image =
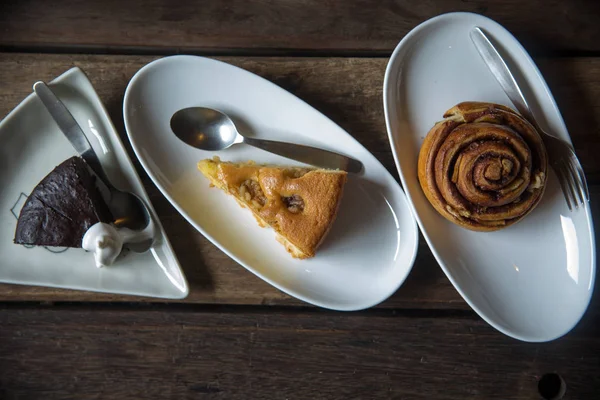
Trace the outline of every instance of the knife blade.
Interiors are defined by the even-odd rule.
[[[79,154],[86,162],[97,176],[107,185],[112,186],[103,169],[101,163],[82,129],[68,109],[49,87],[43,81],[38,81],[33,85],[33,89],[36,94],[68,140]]]

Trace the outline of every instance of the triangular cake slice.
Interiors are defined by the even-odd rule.
[[[84,161],[79,157],[75,156],[62,163],[49,173],[32,191],[21,210],[17,224],[14,242],[20,244],[43,246],[72,247],[82,247],[82,238],[89,228],[99,222],[110,222],[112,218],[109,210],[95,184],[95,180]]]
[[[220,161],[216,156],[213,160],[203,160],[198,163],[199,170],[209,179],[212,184],[233,196],[241,205],[250,209],[261,226],[270,226],[276,231],[278,239],[294,258],[306,258],[313,257],[317,249],[329,231],[335,219],[340,203],[347,175],[345,171],[259,165],[252,162],[240,164]]]

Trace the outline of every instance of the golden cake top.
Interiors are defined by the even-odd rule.
[[[199,169],[212,180],[214,184],[233,195],[241,202],[249,207],[260,221],[269,225],[303,253],[305,257],[313,256],[316,250],[329,230],[337,212],[346,178],[346,172],[302,168],[266,166],[252,163],[238,164],[223,162],[216,160],[204,160],[199,163]]]

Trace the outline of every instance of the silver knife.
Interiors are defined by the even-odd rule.
[[[86,162],[98,177],[106,184],[111,185],[110,181],[105,173],[99,160],[96,154],[82,129],[67,108],[47,85],[43,81],[38,81],[33,85],[33,89],[61,130],[79,154]]]
[[[147,231],[150,237],[141,242],[126,243],[127,247],[136,252],[145,252],[153,246],[157,234],[148,208],[140,197],[131,192],[122,191],[114,187],[108,178],[96,154],[82,129],[67,108],[44,82],[39,81],[34,84],[33,89],[63,133],[91,169],[110,191],[110,199],[107,204],[115,218],[115,225],[128,228],[137,231]]]

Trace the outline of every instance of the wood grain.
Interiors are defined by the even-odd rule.
[[[314,310],[305,312],[251,311],[218,308],[211,311],[162,308],[148,310],[64,308],[44,309],[10,307],[0,310],[0,399],[136,399],[151,398],[174,399],[201,398],[244,399],[458,399],[513,400],[538,399],[538,381],[544,373],[559,373],[566,382],[567,394],[564,399],[593,399],[600,390],[597,368],[600,363],[600,332],[595,321],[586,320],[569,336],[549,344],[531,344],[516,341],[496,332],[469,312],[434,318],[426,314],[382,312],[344,314]]]
[[[318,52],[349,54],[378,54],[389,55],[398,42],[416,25],[439,14],[456,11],[465,11],[479,13],[496,20],[515,34],[533,53],[596,52],[600,50],[600,27],[597,23],[600,8],[598,2],[587,0],[560,1],[534,0],[455,0],[433,1],[387,0],[383,1],[351,0],[341,2],[316,0],[291,1],[269,0],[214,0],[208,1],[118,0],[88,1],[66,0],[49,1],[22,0],[0,2],[0,46],[13,49],[21,48],[86,52],[126,52],[137,51],[170,53],[181,52],[261,52],[265,53]]]
[[[334,120],[355,137],[369,150],[397,177],[385,127],[382,105],[382,83],[387,60],[363,58],[273,58],[225,57],[220,59],[247,69],[271,80],[305,100]],[[191,293],[185,302],[235,304],[305,305],[273,288],[238,265],[192,228],[171,206],[136,163],[150,197],[165,227],[191,286]],[[31,84],[40,79],[50,80],[75,65],[84,69],[92,81],[128,147],[122,119],[122,104],[125,87],[132,75],[142,66],[156,57],[142,56],[0,54],[0,116],[4,116],[31,92]],[[540,59],[539,64],[553,91],[568,125],[592,186],[593,214],[600,212],[600,164],[596,156],[600,151],[600,58]],[[468,308],[442,272],[426,245],[421,241],[418,258],[411,274],[400,290],[380,307],[396,308]],[[134,297],[11,285],[0,285],[0,301],[151,301]]]

